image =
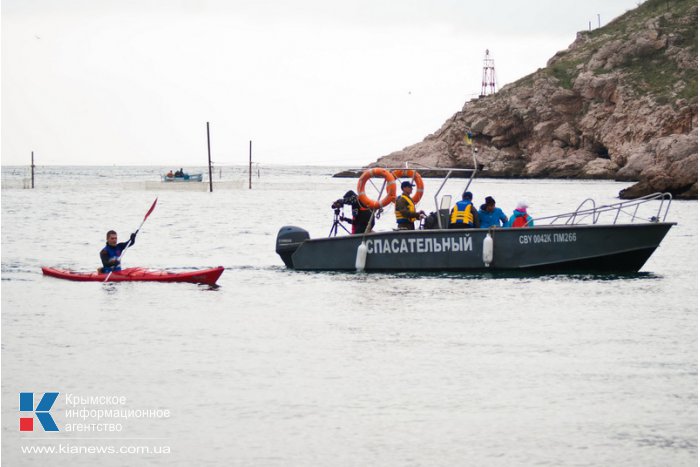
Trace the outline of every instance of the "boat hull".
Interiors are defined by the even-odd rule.
[[[224,268],[220,267],[202,270],[183,272],[172,272],[156,270],[150,270],[142,268],[128,268],[112,273],[109,278],[109,282],[182,282],[214,285],[223,272]],[[52,277],[74,281],[97,282],[104,282],[108,275],[95,272],[91,273],[84,273],[53,268],[42,267],[43,274]]]
[[[365,271],[463,271],[524,270],[562,272],[636,272],[640,270],[674,223],[648,223],[642,224],[588,225],[552,225],[518,229],[480,229],[399,231],[371,233],[364,236],[359,235],[305,240],[298,243],[294,251],[289,251],[289,243],[284,254],[279,250],[280,239],[278,235],[278,252],[289,268],[301,270],[354,270],[358,247],[364,238],[367,248]],[[493,257],[488,266],[483,259],[484,240],[488,234],[493,238]]]

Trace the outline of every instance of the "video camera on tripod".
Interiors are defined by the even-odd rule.
[[[332,203],[331,207],[334,212],[334,217],[332,225],[328,237],[337,236],[338,226],[339,226],[349,234],[350,232],[341,222],[343,221],[351,223],[353,221],[345,217],[341,210],[344,204],[344,199],[338,199]]]
[[[355,193],[351,190],[346,192],[344,196],[334,201],[331,206],[334,211],[334,220],[330,231],[329,236],[337,236],[338,225],[349,234],[350,232],[341,222],[353,223],[353,219],[346,218],[342,212],[343,206],[348,205],[352,207],[353,211],[353,218],[357,215],[356,211],[359,206],[359,202]]]

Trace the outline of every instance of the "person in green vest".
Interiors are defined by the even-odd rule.
[[[416,211],[415,204],[411,196],[414,185],[408,181],[404,181],[401,185],[402,195],[396,200],[395,207],[395,212],[398,230],[415,230],[414,220],[426,217],[424,211]]]

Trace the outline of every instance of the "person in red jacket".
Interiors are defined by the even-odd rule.
[[[525,227],[534,227],[534,222],[531,216],[527,212],[528,204],[524,201],[519,201],[516,208],[513,212],[513,214],[510,218],[506,227],[516,228]]]

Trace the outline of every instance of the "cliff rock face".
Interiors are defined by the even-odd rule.
[[[547,67],[503,88],[496,94],[468,102],[436,132],[418,143],[380,158],[373,166],[400,166],[406,160],[439,167],[472,167],[471,148],[464,142],[465,134],[470,131],[479,150],[479,163],[485,165],[480,177],[535,177],[605,179],[639,182],[619,194],[624,198],[631,198],[658,191],[668,191],[678,198],[697,199],[698,154],[697,57],[697,3],[689,0],[649,0],[638,8],[623,15],[604,27],[591,32],[580,32],[572,45],[549,60]]]

